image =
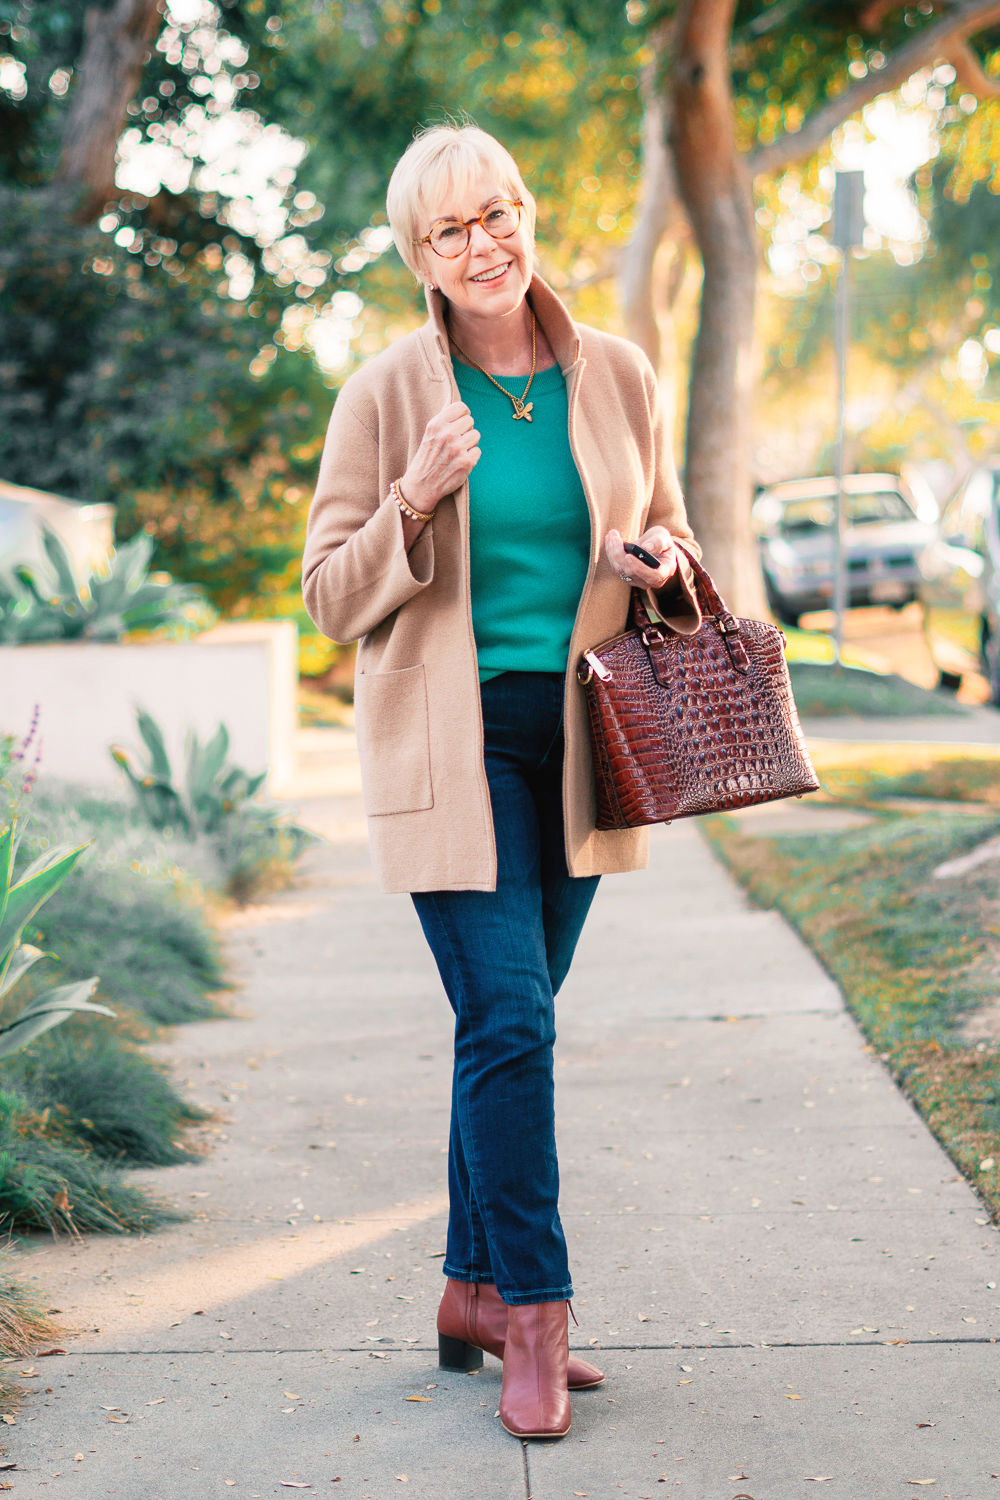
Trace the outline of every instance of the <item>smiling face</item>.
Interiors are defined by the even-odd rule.
[[[421,247],[425,279],[437,285],[460,320],[503,318],[516,313],[523,303],[533,272],[533,241],[526,211],[522,208],[519,227],[509,238],[495,239],[479,224],[470,225],[470,243],[461,255],[451,259],[438,255],[427,245]],[[441,201],[432,204],[420,233],[428,233],[435,222],[445,219],[463,222],[480,214],[495,200],[512,196],[509,190],[497,184],[494,178],[484,173],[463,185],[452,184],[441,196]]]

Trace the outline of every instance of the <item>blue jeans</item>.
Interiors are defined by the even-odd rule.
[[[467,1282],[493,1281],[507,1304],[526,1304],[572,1297],[566,1244],[558,1212],[559,1181],[555,1137],[553,1064],[554,998],[566,974],[599,877],[571,878],[565,862],[562,802],[562,674],[507,672],[482,684],[486,771],[490,789],[498,857],[497,890],[415,893],[412,898],[456,1017],[449,1164],[450,1212],[444,1275]]]

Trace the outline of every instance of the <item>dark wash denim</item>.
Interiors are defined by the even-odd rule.
[[[493,1281],[508,1305],[560,1300],[573,1296],[566,1245],[558,1210],[559,1177],[555,1141],[553,1055],[555,1036],[554,999],[565,977],[600,877],[571,878],[565,862],[562,793],[564,679],[561,673],[506,672],[482,684],[486,771],[491,795],[498,859],[497,890],[417,893],[412,898],[456,1017],[449,1165],[450,1212],[444,1275],[463,1281]]]

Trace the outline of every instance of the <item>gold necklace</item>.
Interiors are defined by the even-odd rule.
[[[467,354],[449,332],[450,341],[458,352],[471,365],[478,370],[511,400],[514,408],[513,420],[523,419],[532,422],[533,402],[525,402],[534,377],[536,368],[536,320],[532,311],[531,318],[531,333],[532,341],[531,368],[527,383],[520,397],[510,392],[493,376]]]

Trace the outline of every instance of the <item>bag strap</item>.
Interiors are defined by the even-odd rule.
[[[749,668],[749,660],[741,637],[740,622],[734,617],[718,591],[711,576],[698,559],[681,541],[674,539],[674,544],[689,562],[694,575],[696,595],[704,617],[713,620],[718,631],[724,640],[734,667],[744,674]],[[643,590],[633,586],[631,591],[630,612],[631,623],[641,634],[645,643],[662,641],[662,632],[652,620],[646,604]]]

